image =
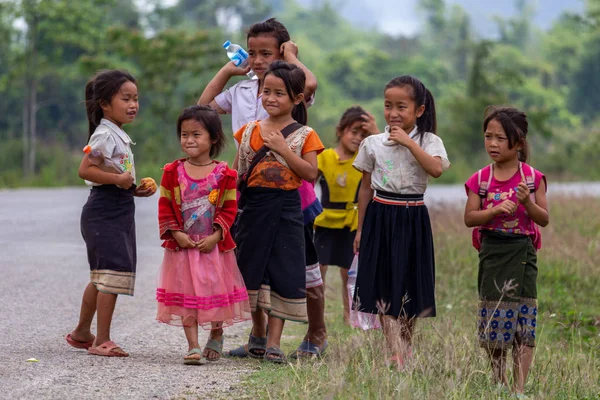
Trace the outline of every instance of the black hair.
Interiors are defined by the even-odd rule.
[[[206,105],[195,105],[185,108],[179,115],[177,122],[177,134],[179,139],[181,139],[181,127],[183,122],[187,120],[195,120],[202,124],[209,134],[212,143],[209,154],[211,158],[216,157],[225,148],[226,140],[222,127],[221,120],[218,113],[210,107]]]
[[[490,121],[495,120],[500,123],[507,137],[509,149],[510,149],[519,144],[523,147],[518,152],[518,159],[522,162],[527,162],[529,152],[527,140],[528,126],[527,116],[524,112],[512,107],[506,107],[490,106],[486,108],[485,117],[483,124],[483,131],[486,131]]]
[[[417,118],[417,132],[416,137],[419,137],[422,145],[423,135],[426,132],[430,132],[437,135],[437,122],[435,106],[435,102],[433,96],[420,80],[412,76],[404,75],[392,79],[385,87],[384,92],[389,89],[395,87],[399,87],[410,86],[412,89],[412,96],[417,108],[425,105],[425,110],[421,116]]]
[[[265,75],[265,79],[270,74],[278,78],[282,79],[285,85],[289,97],[293,102],[297,96],[304,93],[306,77],[304,71],[296,65],[277,60],[272,63]],[[307,125],[307,108],[304,100],[292,108],[292,118],[302,125]]]
[[[88,142],[104,115],[101,107],[106,104],[110,104],[113,97],[117,94],[124,83],[129,82],[136,84],[135,78],[128,72],[124,70],[104,70],[99,72],[88,81],[85,88],[85,101],[89,128]]]
[[[282,23],[278,21],[274,18],[270,18],[265,21],[257,23],[251,26],[247,34],[247,39],[252,37],[256,37],[262,35],[272,35],[277,41],[279,46],[286,42],[290,40],[290,36],[288,31]]]
[[[345,129],[349,127],[353,124],[358,121],[364,121],[363,117],[368,115],[366,111],[362,107],[358,106],[353,106],[347,109],[342,116],[336,128],[338,135],[338,142],[341,135]]]

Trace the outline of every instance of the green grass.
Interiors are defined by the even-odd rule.
[[[436,289],[438,318],[419,320],[417,326],[413,361],[407,371],[400,373],[386,367],[384,360],[389,357],[380,331],[361,332],[343,325],[339,278],[336,268],[330,268],[328,276],[326,315],[330,346],[325,359],[279,366],[259,362],[258,369],[241,385],[247,398],[280,399],[495,399],[515,398],[508,390],[492,384],[490,367],[484,352],[478,347],[475,331],[477,299],[477,254],[470,244],[470,231],[462,224],[462,210],[454,208],[431,209],[436,249]],[[600,245],[600,204],[597,199],[556,199],[551,200],[551,225],[543,230],[543,247],[538,256],[538,297],[540,313],[536,354],[525,389],[530,399],[600,399],[600,278],[598,272]],[[284,328],[283,349],[287,353],[296,347],[305,333],[306,325],[289,323]]]

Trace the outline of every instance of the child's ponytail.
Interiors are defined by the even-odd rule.
[[[307,125],[308,119],[306,103],[303,101],[297,105],[293,108],[292,112],[292,116],[294,120],[303,125]]]
[[[274,61],[265,75],[265,77],[270,74],[280,79],[284,82],[289,98],[293,101],[295,101],[299,95],[304,93],[306,77],[304,71],[294,64],[289,64],[283,61]],[[292,109],[292,116],[299,124],[306,125],[308,121],[307,112],[305,101],[302,101]]]
[[[101,119],[104,117],[102,105],[111,103],[113,97],[117,94],[124,83],[128,82],[136,83],[135,79],[129,72],[122,70],[105,70],[99,72],[87,82],[85,89],[85,98],[86,110],[88,121],[88,141],[100,123]]]
[[[424,103],[425,109],[423,113],[417,120],[418,131],[421,135],[425,132],[429,132],[433,133],[437,135],[437,122],[435,105],[435,101],[430,91],[423,86],[425,90]]]
[[[98,126],[102,117],[103,117],[103,111],[98,101],[94,101],[94,89],[95,77],[94,77],[88,81],[85,88],[85,100],[86,110],[88,121],[88,141],[95,130]]]

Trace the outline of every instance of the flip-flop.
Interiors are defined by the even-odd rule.
[[[88,350],[88,354],[93,355],[111,357],[127,357],[130,355],[126,353],[125,354],[112,351],[121,346],[116,345],[113,341],[109,341],[95,347],[90,347]]]
[[[205,346],[205,350],[209,349],[217,353],[218,353],[219,357],[212,359],[203,356],[207,361],[212,362],[217,361],[221,358],[224,340],[222,336],[220,341],[219,341],[209,338]]]
[[[203,356],[203,351],[199,348],[193,348],[188,352],[186,356],[190,356],[194,354],[196,354],[200,355],[200,358],[196,359],[187,359],[185,357],[183,363],[186,365],[204,365],[205,363]]]
[[[71,333],[68,333],[65,338],[68,344],[75,348],[82,349],[89,349],[93,344],[93,340],[89,342],[81,342],[76,340],[72,338]]]
[[[302,341],[298,348],[293,352],[288,355],[289,358],[294,359],[304,359],[324,357],[328,343],[326,339],[321,347],[320,347],[311,342],[307,341]]]
[[[284,353],[279,348],[275,347],[270,347],[266,349],[263,359],[266,361],[278,364],[283,364],[287,363],[287,360]],[[271,356],[275,356],[276,357],[271,357]]]
[[[247,354],[250,358],[259,359],[263,359],[266,353],[266,348],[267,338],[261,338],[250,335],[248,343],[248,349]]]

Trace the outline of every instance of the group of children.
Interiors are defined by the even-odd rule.
[[[177,134],[185,157],[165,165],[161,182],[158,214],[160,235],[165,249],[157,286],[157,321],[183,326],[189,347],[183,363],[196,364],[218,360],[223,352],[223,327],[252,319],[252,327],[247,344],[229,352],[229,356],[258,358],[277,363],[287,362],[280,345],[285,320],[308,322],[307,334],[291,358],[322,356],[327,347],[323,283],[329,264],[340,267],[345,321],[356,311],[380,316],[383,333],[392,355],[389,362],[402,370],[412,355],[411,344],[416,318],[436,316],[434,243],[428,211],[423,201],[429,176],[438,177],[451,165],[442,141],[437,133],[434,97],[419,79],[405,75],[392,79],[384,88],[384,115],[387,126],[381,134],[373,116],[357,105],[344,111],[336,130],[338,145],[326,151],[317,133],[307,125],[308,107],[314,103],[318,80],[297,58],[298,50],[282,23],[271,19],[251,26],[248,35],[249,66],[259,79],[242,81],[223,92],[229,78],[249,72],[227,62],[205,89],[196,105],[184,109],[177,120]],[[545,176],[527,164],[527,120],[525,114],[513,108],[489,108],[483,125],[485,148],[493,163],[474,174],[467,182],[466,226],[476,227],[472,240],[479,252],[479,339],[490,355],[495,379],[507,384],[505,369],[507,348],[514,347],[515,391],[522,391],[533,353],[537,310],[536,295],[536,251],[541,246],[538,226],[548,225]],[[66,338],[69,344],[95,355],[124,357],[129,355],[110,339],[110,327],[117,294],[133,295],[136,263],[134,196],[148,197],[156,191],[155,185],[144,183],[137,186],[131,140],[121,127],[133,121],[139,108],[136,81],[128,72],[112,70],[99,73],[85,87],[90,136],[87,143],[123,169],[119,174],[94,164],[84,155],[78,174],[92,187],[81,217],[81,229],[87,248],[91,279],[83,294],[79,324]],[[237,152],[232,167],[215,160],[227,142],[218,114],[231,113]],[[345,289],[349,266],[358,253],[358,275],[351,303]],[[203,350],[198,341],[198,325],[211,331]],[[321,203],[315,198],[314,182],[321,184]],[[91,322],[97,312],[97,334],[91,334]],[[498,283],[511,281],[510,290],[498,290]]]

